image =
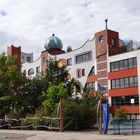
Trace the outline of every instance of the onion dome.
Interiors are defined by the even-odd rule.
[[[57,37],[53,34],[52,35],[46,42],[44,46],[46,50],[60,49],[61,50],[63,46],[62,41]]]

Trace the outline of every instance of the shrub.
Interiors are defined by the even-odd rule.
[[[114,117],[116,119],[122,119],[126,118],[126,114],[124,110],[120,109],[116,109],[118,110],[115,110]]]
[[[74,119],[74,120],[67,128],[67,130],[75,130],[75,129],[79,130],[84,129],[88,129],[93,128],[96,123],[96,108],[94,106],[90,106],[90,105],[85,99],[85,103],[82,99],[82,102],[77,102],[72,100],[68,100],[63,102],[63,117],[66,118],[70,117]],[[64,120],[64,126],[66,125],[67,121],[68,120]]]

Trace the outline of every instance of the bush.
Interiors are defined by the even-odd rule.
[[[90,106],[89,103],[88,105],[86,99],[84,103],[83,99],[82,102],[78,102],[71,100],[66,100],[68,101],[63,101],[63,116],[64,118],[68,118],[70,117],[74,119],[74,121],[65,129],[68,130],[76,130],[74,129],[80,130],[85,129],[89,129],[93,128],[96,123],[96,108],[94,106]],[[68,120],[66,119],[64,119],[64,127],[67,124]]]
[[[116,109],[118,110],[115,110],[114,117],[116,119],[122,119],[126,118],[126,114],[124,110],[120,109]]]

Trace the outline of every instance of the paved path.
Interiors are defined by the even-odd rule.
[[[36,131],[14,130],[0,130],[0,140],[140,140],[140,135],[108,135],[102,135],[96,134],[96,132],[95,131],[85,132],[56,132],[40,131]]]

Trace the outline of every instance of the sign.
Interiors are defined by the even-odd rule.
[[[135,103],[135,99],[132,98],[131,100],[131,104],[134,104]]]

